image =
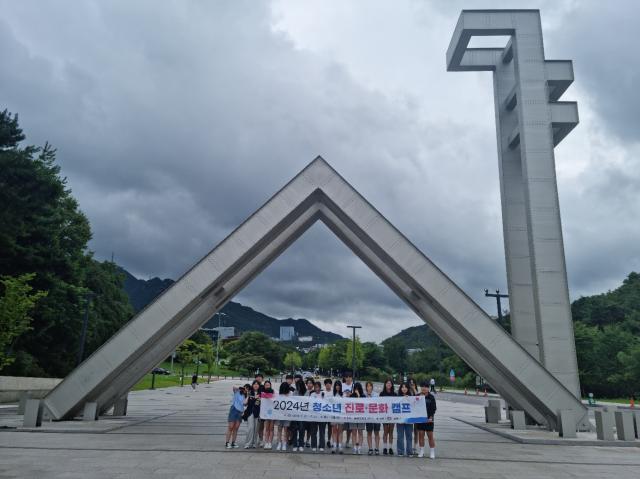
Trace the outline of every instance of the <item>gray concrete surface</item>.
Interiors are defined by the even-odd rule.
[[[51,390],[60,383],[63,379],[53,378],[36,378],[26,377],[0,376],[0,403],[6,403],[17,402],[23,393],[28,393],[29,397],[38,398],[42,398]]]
[[[239,381],[221,381],[210,385],[202,384],[196,392],[187,387],[135,392],[129,395],[129,417],[103,418],[95,422],[73,421],[46,423],[36,433],[3,428],[20,423],[13,408],[3,408],[0,412],[0,478],[148,478],[199,478],[203,477],[236,478],[264,477],[281,479],[289,477],[374,478],[407,477],[482,478],[556,478],[565,477],[596,478],[616,476],[617,479],[635,477],[640,469],[640,451],[636,448],[523,444],[459,421],[481,422],[486,399],[452,394],[439,395],[436,423],[437,459],[399,458],[300,453],[240,449],[231,451],[224,450],[224,437],[231,386]],[[239,436],[243,438],[246,427],[243,423]]]

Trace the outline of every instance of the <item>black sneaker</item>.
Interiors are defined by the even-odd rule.
[[[388,451],[387,448],[384,448],[383,451],[383,455],[388,455]]]
[[[374,451],[372,449],[368,449],[368,454],[369,456],[373,455]]]
[[[389,448],[389,455],[394,455],[394,452],[392,448]]]
[[[336,453],[335,449],[332,449],[331,452],[331,454],[335,454]]]
[[[331,442],[329,441],[328,440],[326,444],[327,448],[329,448],[330,450],[331,446]]]
[[[377,457],[380,453],[379,449],[375,448],[377,449],[374,449],[374,453]]]

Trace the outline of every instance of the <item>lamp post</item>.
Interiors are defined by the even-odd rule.
[[[220,345],[221,327],[221,314],[216,312],[216,316],[217,315],[219,320],[218,325],[218,332],[216,344],[216,357],[215,361],[216,365],[216,371],[219,377],[219,349]]]
[[[356,344],[356,329],[359,329],[363,327],[359,326],[347,326],[348,328],[352,328],[353,333],[352,354],[352,371],[353,379],[355,382],[356,374],[356,358],[355,354]]]
[[[487,288],[484,290],[486,298],[487,297],[494,297],[496,298],[498,313],[498,320],[501,325],[502,325],[502,320],[503,320],[501,304],[501,298],[506,298],[510,297],[506,294],[501,294],[499,290],[497,290],[497,288],[495,293],[489,293]]]
[[[95,295],[91,292],[87,292],[85,296],[85,300],[86,302],[82,328],[79,349],[77,359],[77,365],[80,365],[83,359],[87,332],[88,326],[89,312],[89,308],[91,300]]]

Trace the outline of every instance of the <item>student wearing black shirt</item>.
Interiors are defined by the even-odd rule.
[[[258,436],[258,423],[260,412],[260,405],[261,399],[259,389],[260,389],[260,385],[258,381],[254,380],[251,386],[248,397],[247,404],[243,417],[248,423],[248,427],[244,449],[255,448],[258,444],[259,439]]]
[[[425,423],[417,423],[416,427],[418,431],[419,450],[418,457],[424,457],[424,450],[425,442],[424,437],[426,431],[430,449],[430,458],[435,459],[434,421],[434,417],[436,410],[436,401],[435,397],[430,390],[430,385],[427,381],[421,382],[421,394],[425,397],[427,420]]]
[[[394,423],[384,423],[383,426],[383,455],[393,455],[394,453],[392,446],[393,444]],[[384,383],[382,392],[378,395],[381,397],[388,396],[396,396],[394,388],[393,380],[389,377]]]

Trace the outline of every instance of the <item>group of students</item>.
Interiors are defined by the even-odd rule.
[[[353,447],[353,454],[362,454],[365,429],[367,434],[368,455],[380,455],[380,432],[382,428],[382,455],[390,455],[424,457],[426,435],[430,451],[429,458],[435,459],[434,418],[436,410],[436,401],[428,382],[422,382],[419,388],[413,379],[404,382],[396,389],[392,379],[387,379],[379,393],[375,391],[372,382],[366,382],[364,389],[361,383],[353,381],[352,374],[345,374],[343,380],[324,379],[324,384],[309,377],[305,379],[300,375],[287,375],[285,381],[280,384],[278,391],[279,396],[308,396],[313,398],[340,397],[366,398],[390,396],[408,396],[421,395],[425,397],[426,409],[426,422],[412,424],[408,423],[357,423],[268,420],[260,419],[260,409],[261,397],[275,394],[271,381],[265,380],[261,374],[257,374],[252,384],[233,388],[233,396],[228,418],[228,427],[226,435],[226,449],[239,448],[235,441],[242,420],[246,420],[248,425],[244,449],[261,447],[267,450],[286,451],[289,445],[294,452],[303,452],[306,447],[313,452],[324,452],[326,447],[333,454],[343,454],[344,450]],[[393,448],[395,428],[397,433],[396,453]]]

